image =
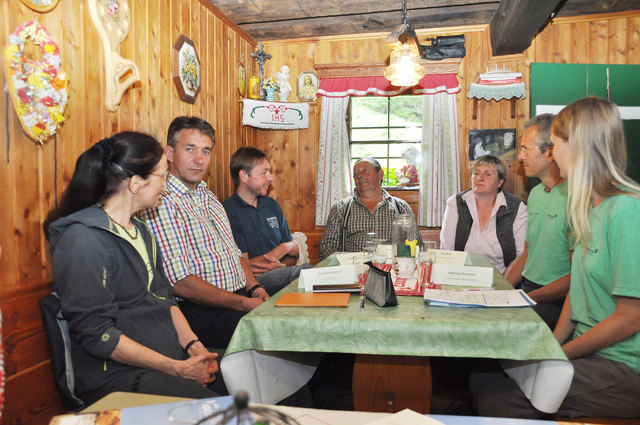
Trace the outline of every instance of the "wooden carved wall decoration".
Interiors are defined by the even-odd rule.
[[[120,56],[117,52],[118,45],[127,37],[129,29],[129,6],[126,0],[89,0],[89,8],[92,19],[102,39],[105,53],[105,70],[106,74],[105,103],[108,110],[112,112],[116,111],[124,93],[129,87],[140,80],[140,71],[135,63]]]

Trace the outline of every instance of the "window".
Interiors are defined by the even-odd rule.
[[[410,96],[383,97],[377,96],[352,97],[350,101],[350,108],[348,120],[352,163],[363,157],[373,157],[379,161],[385,172],[383,186],[389,187],[418,185],[414,178],[409,182],[400,182],[396,174],[411,161],[415,161],[416,172],[420,170],[420,150],[422,134],[422,96]],[[416,151],[406,150],[412,146]],[[408,159],[402,158],[405,152]]]

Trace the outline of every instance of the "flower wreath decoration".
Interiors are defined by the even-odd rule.
[[[4,52],[6,62],[9,90],[15,110],[26,133],[40,145],[49,137],[55,133],[64,119],[63,114],[68,101],[68,76],[62,68],[58,45],[52,40],[47,30],[34,20],[22,24],[9,37],[7,46]],[[24,47],[27,39],[41,47],[43,62],[32,60],[24,56]]]

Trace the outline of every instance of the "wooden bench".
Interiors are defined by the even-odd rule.
[[[54,382],[50,356],[45,332],[42,323],[38,300],[52,291],[50,280],[33,281],[15,288],[5,288],[0,293],[0,307],[3,316],[2,337],[4,353],[5,380],[5,400],[2,415],[2,424],[47,424],[53,416],[63,413],[68,410],[61,400]]]

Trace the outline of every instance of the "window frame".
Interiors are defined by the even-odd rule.
[[[352,120],[353,96],[350,98],[345,119],[349,136],[349,145],[350,153],[353,153],[352,146],[355,145],[377,144],[376,145],[386,144],[386,157],[375,157],[386,171],[383,182],[389,182],[389,174],[391,171],[390,160],[403,160],[403,156],[391,156],[390,151],[392,144],[403,144],[416,147],[421,153],[421,139],[411,141],[404,139],[390,139],[390,134],[393,129],[405,129],[410,127],[404,126],[391,125],[391,99],[399,97],[416,97],[422,95],[406,95],[404,94],[396,96],[378,96],[370,94],[362,97],[369,97],[383,99],[387,100],[387,118],[386,127],[377,126],[373,127],[370,126],[364,127],[352,127]],[[352,129],[358,130],[363,129],[385,129],[387,133],[387,139],[360,141],[352,141]],[[384,190],[396,190],[400,191],[407,190],[419,190],[419,185],[408,186],[388,185],[383,185]],[[350,168],[353,169],[353,163],[362,156],[355,156],[351,155],[351,160]],[[419,128],[424,128],[421,122]]]

